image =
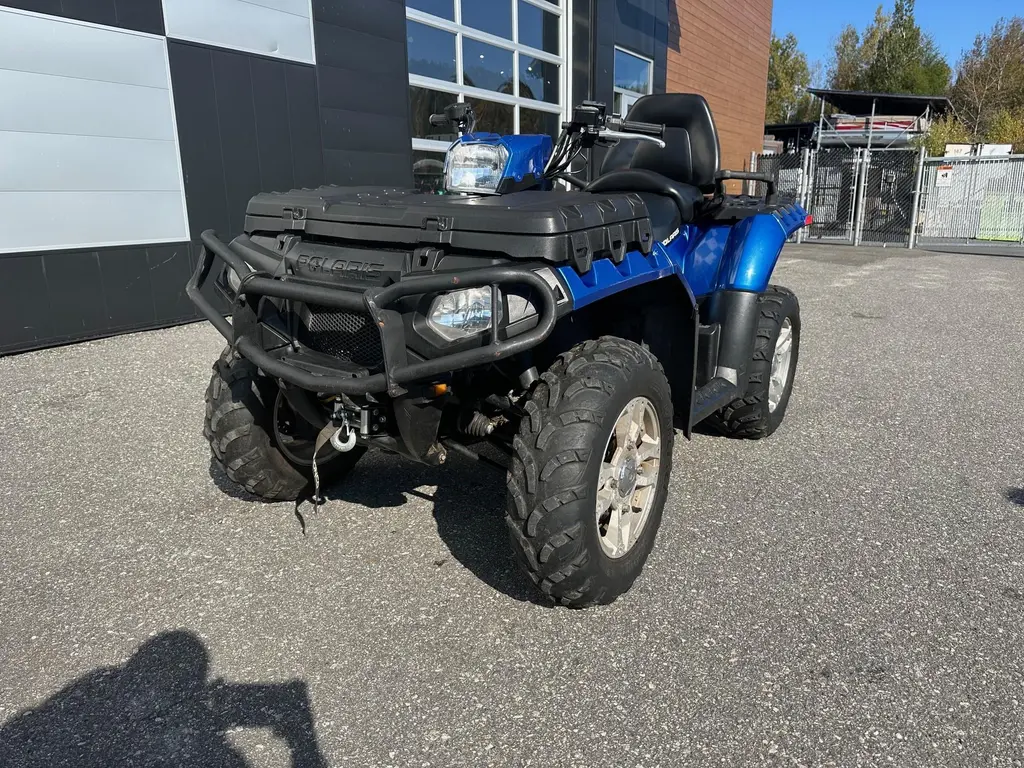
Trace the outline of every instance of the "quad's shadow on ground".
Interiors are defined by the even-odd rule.
[[[119,768],[123,766],[173,766],[177,768],[243,768],[249,764],[226,736],[230,728],[267,728],[289,751],[292,768],[319,768],[327,765],[318,745],[307,687],[303,681],[268,684],[238,684],[209,679],[209,656],[200,638],[188,631],[174,631],[161,634],[145,642],[123,666],[96,669],[76,680],[37,707],[18,714],[0,727],[0,766],[15,768]]]
[[[423,499],[433,504],[433,514],[439,535],[455,559],[489,586],[517,600],[542,605],[550,605],[519,569],[512,555],[507,527],[504,521],[505,493],[505,475],[500,471],[453,454],[446,466],[433,468],[381,453],[370,453],[363,457],[346,480],[322,490],[327,503],[322,513],[331,514],[331,501],[341,501],[373,509],[401,507],[411,496]],[[259,501],[231,482],[217,463],[211,459],[210,474],[218,488],[227,494],[244,501]],[[308,500],[299,506],[298,515],[305,520],[313,510]],[[429,493],[419,490],[425,486],[436,486],[436,491]]]

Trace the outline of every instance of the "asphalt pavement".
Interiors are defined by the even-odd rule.
[[[204,389],[222,341],[206,324],[138,334],[0,359],[0,765],[20,768],[72,766],[628,766],[1020,766],[1024,757],[1024,258],[806,246],[788,248],[776,279],[798,292],[803,310],[803,340],[795,391],[785,425],[771,440],[752,444],[703,435],[677,440],[669,501],[654,553],[634,590],[612,606],[577,612],[539,604],[511,559],[502,523],[503,477],[456,457],[437,471],[382,456],[368,456],[316,516],[306,506],[304,535],[292,504],[263,505],[238,492],[213,465],[201,433]]]

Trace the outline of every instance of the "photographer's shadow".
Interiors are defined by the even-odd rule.
[[[0,727],[0,765],[22,768],[47,768],[66,765],[78,768],[107,768],[125,766],[173,766],[177,768],[242,768],[248,765],[243,755],[232,746],[225,734],[234,728],[267,728],[288,747],[292,768],[319,768],[327,765],[317,741],[309,696],[305,683],[299,680],[278,684],[237,684],[208,679],[209,656],[201,640],[189,631],[175,631],[162,633],[144,643],[122,667],[98,668],[76,680],[37,707],[20,713]]]
[[[453,557],[482,581],[498,591],[517,600],[547,606],[551,603],[543,599],[515,563],[509,541],[509,533],[504,518],[506,492],[505,475],[497,469],[477,463],[452,453],[445,467],[430,467],[385,454],[366,454],[349,477],[325,491],[326,500],[339,500],[375,509],[401,506],[412,496],[431,502],[438,533]],[[436,491],[429,493],[419,490],[424,486],[436,486]]]

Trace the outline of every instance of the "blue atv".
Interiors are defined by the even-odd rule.
[[[476,134],[470,107],[458,103],[431,120],[461,132],[445,158],[445,189],[437,194],[390,188],[325,188],[258,195],[248,205],[244,234],[228,244],[206,231],[203,256],[188,286],[189,297],[230,343],[216,364],[207,396],[206,435],[227,476],[251,493],[269,500],[293,500],[343,478],[367,450],[376,449],[437,466],[455,452],[507,471],[506,518],[514,551],[525,572],[548,598],[571,607],[611,602],[632,586],[653,547],[667,497],[676,428],[687,437],[702,422],[730,437],[759,439],[772,434],[783,420],[792,390],[800,343],[800,306],[791,291],[768,284],[784,242],[809,219],[798,205],[779,203],[770,177],[720,170],[719,138],[706,100],[694,94],[667,94],[642,97],[623,120],[607,116],[604,104],[581,103],[558,137]],[[573,161],[591,150],[605,154],[600,173],[588,182],[571,173]],[[767,185],[765,197],[729,196],[726,181],[751,178]]]

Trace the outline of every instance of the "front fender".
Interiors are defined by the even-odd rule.
[[[806,223],[807,213],[799,205],[792,205],[771,213],[762,213],[743,220],[736,225],[729,237],[720,272],[718,288],[722,290],[733,290],[760,293],[766,290],[784,244],[790,235]]]

